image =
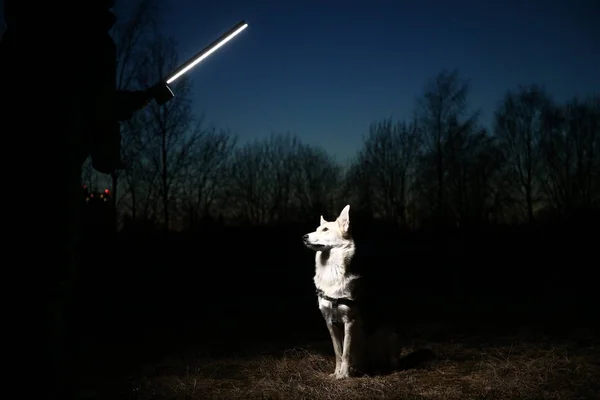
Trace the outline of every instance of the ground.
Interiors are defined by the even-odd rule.
[[[379,293],[391,294],[383,300],[395,309],[404,356],[418,349],[431,349],[438,360],[386,375],[338,381],[329,377],[335,366],[330,338],[316,303],[313,280],[315,256],[300,244],[301,232],[283,235],[278,232],[276,236],[242,235],[233,241],[248,245],[233,252],[211,254],[228,257],[225,263],[204,257],[202,249],[221,248],[217,242],[175,240],[167,245],[160,241],[123,242],[115,251],[117,262],[111,263],[90,249],[73,312],[78,340],[76,371],[82,400],[211,399],[360,399],[371,398],[404,399],[516,399],[533,400],[600,399],[600,338],[595,281],[589,271],[589,261],[574,259],[582,253],[570,253],[568,266],[553,273],[547,268],[559,258],[555,253],[544,257],[493,252],[464,259],[447,257],[436,260],[417,254],[398,254],[395,264],[376,262],[371,266],[380,266],[383,279],[375,281]],[[257,251],[266,243],[283,251]],[[275,245],[277,237],[292,238],[290,243]]]
[[[395,399],[481,399],[600,399],[600,348],[590,332],[578,332],[577,336],[551,340],[547,338],[520,333],[516,336],[495,338],[458,336],[453,339],[433,340],[418,339],[404,344],[403,357],[419,349],[431,349],[436,355],[438,360],[384,376],[364,377],[338,381],[328,376],[334,370],[334,360],[328,340],[276,350],[267,346],[247,347],[237,355],[219,356],[215,350],[196,346],[148,363],[122,377],[119,393],[111,393],[112,398],[149,399],[356,399],[374,398]]]

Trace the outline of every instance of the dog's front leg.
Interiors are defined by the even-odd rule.
[[[358,363],[360,362],[361,340],[360,333],[360,324],[355,320],[351,320],[344,323],[344,336],[341,367],[340,370],[336,377],[339,379],[347,378],[357,372]]]
[[[330,333],[333,345],[336,361],[336,365],[334,373],[330,375],[336,377],[340,374],[340,371],[342,362],[343,346],[343,340],[344,332],[341,326],[327,321],[327,326]]]

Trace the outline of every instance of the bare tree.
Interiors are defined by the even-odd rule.
[[[236,150],[228,171],[229,178],[227,195],[229,202],[230,215],[234,220],[245,222],[255,226],[266,224],[272,220],[271,211],[273,207],[273,197],[271,180],[273,172],[270,167],[270,161],[266,151],[265,142],[256,141],[247,144]]]
[[[233,217],[254,225],[267,224],[277,222],[283,223],[295,220],[303,220],[307,214],[311,215],[332,206],[337,188],[339,169],[335,163],[322,149],[304,144],[295,135],[287,134],[273,134],[267,139],[250,143],[236,150],[230,169],[229,176],[228,197],[230,201],[230,209]]]
[[[226,188],[228,167],[235,148],[237,138],[226,131],[203,130],[194,145],[190,150],[190,162],[185,164],[184,168],[185,184],[183,188],[183,201],[190,228],[193,228],[198,220],[211,217],[215,202],[219,199],[223,200],[224,191]]]
[[[344,174],[342,193],[348,200],[352,202],[354,210],[352,214],[356,215],[361,214],[365,217],[372,218],[376,213],[376,200],[374,194],[372,193],[373,179],[368,170],[360,161],[358,154],[349,164]]]
[[[405,226],[407,222],[407,195],[410,174],[414,172],[415,163],[420,151],[421,139],[416,122],[409,124],[402,122],[395,123],[390,119],[371,125],[369,135],[364,139],[362,148],[358,154],[356,168],[365,170],[359,175],[370,176],[368,188],[364,186],[363,190],[368,190],[373,198],[375,208],[382,217],[395,221],[400,220]]]
[[[146,149],[152,142],[153,136],[147,134],[151,126],[151,121],[147,113],[138,113],[133,116],[132,120],[128,121],[124,123],[127,134],[122,139],[127,144],[123,146],[123,156],[127,163],[127,167],[123,174],[125,189],[117,204],[122,208],[127,209],[130,214],[130,219],[133,223],[137,223],[139,216],[144,220],[155,220],[157,216],[154,210],[155,206],[151,201],[157,197],[155,188],[153,184],[157,178],[159,171],[155,168],[151,167],[148,159],[145,155]]]
[[[540,145],[544,137],[545,127],[544,119],[551,107],[551,102],[545,92],[535,84],[527,87],[520,87],[516,93],[508,92],[501,107],[496,113],[495,122],[495,132],[508,163],[511,174],[509,175],[524,201],[528,221],[532,222],[534,218],[534,208],[539,198],[542,180],[542,155]]]
[[[294,168],[290,173],[292,177],[292,182],[294,189],[295,208],[298,214],[298,219],[305,220],[307,218],[314,219],[314,215],[322,215],[335,213],[339,205],[338,196],[340,192],[341,174],[340,167],[327,152],[319,147],[301,144],[295,153],[296,164]]]
[[[140,0],[127,18],[121,18],[113,28],[111,32],[117,48],[117,63],[116,84],[118,90],[138,90],[143,89],[153,82],[144,81],[147,74],[145,70],[149,60],[148,47],[148,42],[155,26],[155,18],[157,11],[157,5],[156,0]],[[122,139],[122,156],[130,166],[125,171],[115,170],[110,175],[113,200],[116,209],[122,209],[121,204],[127,196],[130,202],[129,206],[132,211],[132,216],[135,221],[137,208],[137,200],[135,188],[140,172],[138,168],[139,164],[137,159],[144,147],[142,136],[144,119],[136,113],[131,119],[120,124]],[[122,185],[119,178],[125,174],[126,180]]]
[[[297,167],[297,154],[302,145],[297,137],[289,134],[273,134],[267,139],[247,145],[236,153],[232,171],[232,186],[238,205],[242,207],[241,213],[245,219],[254,224],[263,224],[278,221],[284,221],[288,220],[295,195],[293,181],[294,172]]]
[[[593,182],[594,170],[597,159],[596,149],[600,140],[598,117],[594,108],[594,99],[589,99],[584,102],[574,99],[562,107],[554,107],[549,110],[545,119],[546,127],[546,134],[542,143],[546,170],[543,186],[550,202],[555,209],[568,213],[579,207],[589,208],[593,203]]]
[[[147,51],[148,41],[152,41],[152,34],[156,28],[156,15],[158,11],[156,0],[140,0],[135,7],[127,19],[120,19],[124,22],[117,22],[112,30],[112,35],[117,48],[117,88],[123,90],[131,90],[138,89],[140,85],[146,86],[156,82],[142,82],[140,71],[144,71],[146,63],[150,60]]]
[[[172,100],[161,106],[153,102],[147,109],[145,127],[146,143],[142,157],[145,169],[152,171],[149,175],[156,178],[150,183],[158,195],[155,200],[160,203],[160,207],[163,225],[166,230],[170,230],[172,213],[177,209],[176,196],[185,181],[185,174],[193,160],[193,151],[202,136],[201,121],[197,121],[192,111],[190,97],[191,83],[185,76],[178,79],[172,87],[176,95]],[[158,82],[177,65],[176,42],[171,38],[166,38],[156,30],[147,50],[150,55],[148,73],[151,82]]]
[[[270,212],[273,218],[279,221],[287,221],[290,216],[290,209],[293,205],[293,200],[295,195],[293,181],[293,172],[298,166],[298,152],[303,145],[297,136],[288,133],[286,134],[272,134],[268,140],[264,144],[264,153],[270,166],[270,173],[269,180],[271,184],[271,197],[273,202],[272,207]]]
[[[573,197],[573,184],[572,180],[573,176],[574,145],[573,136],[568,131],[565,116],[565,109],[558,106],[550,106],[544,111],[543,120],[543,125],[544,133],[539,143],[541,160],[540,175],[540,187],[544,191],[546,198],[552,209],[560,212],[570,210]]]
[[[498,182],[497,178],[502,171],[503,159],[494,139],[488,135],[487,131],[469,125],[460,127],[456,124],[451,125],[449,139],[446,144],[448,192],[449,196],[448,202],[458,224],[473,223],[480,223],[486,221],[497,197],[494,185]]]
[[[435,180],[435,207],[439,218],[444,215],[446,204],[446,178],[448,165],[449,151],[453,147],[446,144],[454,136],[461,135],[463,131],[467,131],[475,124],[478,117],[478,112],[469,112],[468,99],[469,88],[468,84],[460,79],[457,71],[450,72],[442,71],[426,84],[424,96],[418,99],[416,113],[421,128],[423,132],[424,149],[426,153],[423,158],[423,162],[434,166]],[[425,187],[425,182],[421,180],[421,185]]]

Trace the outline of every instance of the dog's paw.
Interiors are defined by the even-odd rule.
[[[336,380],[347,379],[351,377],[349,373],[347,372],[341,372],[333,374],[333,376]]]

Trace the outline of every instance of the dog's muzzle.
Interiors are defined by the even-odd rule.
[[[305,234],[302,238],[303,242],[305,246],[311,246],[311,244],[309,240],[309,234]]]
[[[318,244],[314,244],[309,241],[309,235],[307,234],[302,237],[303,243],[305,246],[311,249],[315,250],[319,250],[325,247],[324,245]]]

